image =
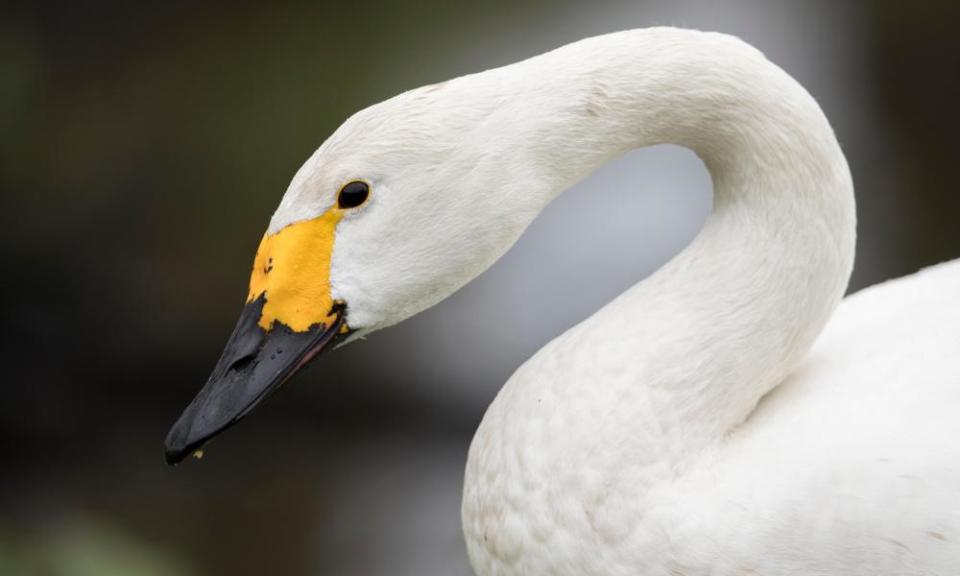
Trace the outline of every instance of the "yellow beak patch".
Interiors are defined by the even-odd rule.
[[[330,283],[330,270],[336,227],[343,215],[343,211],[334,206],[321,216],[291,224],[272,234],[265,234],[259,246],[254,262],[247,302],[252,302],[264,294],[265,302],[258,325],[268,332],[277,321],[297,332],[303,332],[317,324],[332,325],[335,319]]]

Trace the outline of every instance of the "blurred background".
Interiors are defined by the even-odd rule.
[[[580,38],[619,29],[668,24],[733,32],[760,48],[813,92],[831,119],[851,164],[858,192],[859,246],[852,290],[960,255],[960,194],[956,194],[960,89],[960,2],[706,0],[413,2],[218,3],[175,0],[150,4],[96,0],[89,2],[35,2],[1,9],[0,21],[0,177],[3,391],[0,410],[0,574],[7,575],[469,575],[459,527],[459,497],[468,442],[488,402],[515,368],[537,348],[661,265],[693,238],[710,209],[710,179],[700,162],[686,150],[668,146],[636,151],[600,170],[549,207],[501,263],[447,301],[406,323],[322,358],[249,420],[212,445],[203,461],[167,468],[161,446],[168,428],[209,375],[242,305],[253,255],[265,226],[295,170],[350,113],[407,89],[521,59]]]

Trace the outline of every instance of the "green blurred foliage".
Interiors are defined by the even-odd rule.
[[[25,533],[0,526],[0,574],[22,576],[193,576],[200,574],[192,569],[172,551],[151,546],[132,537],[129,531],[107,526],[89,519],[74,518],[38,532]]]

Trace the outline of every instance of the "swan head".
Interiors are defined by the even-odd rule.
[[[491,265],[517,238],[545,202],[541,189],[549,183],[537,176],[521,142],[522,131],[496,119],[502,110],[467,86],[453,86],[456,81],[440,86],[421,88],[363,110],[346,121],[298,170],[272,218],[255,257],[246,303],[239,322],[209,380],[170,431],[165,443],[168,462],[176,463],[237,421],[322,351],[403,320],[441,301]]]

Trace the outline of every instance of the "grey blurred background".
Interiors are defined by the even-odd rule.
[[[467,445],[486,405],[514,369],[540,346],[664,263],[694,236],[710,208],[710,178],[692,153],[670,146],[637,151],[599,171],[549,207],[505,259],[468,287],[414,320],[324,357],[251,418],[213,444],[206,457],[171,470],[163,462],[162,441],[168,427],[207,377],[240,311],[256,245],[293,172],[349,113],[404,90],[527,57],[579,38],[625,28],[670,24],[732,32],[759,47],[813,92],[831,119],[851,164],[858,192],[860,236],[852,290],[960,255],[960,195],[956,194],[960,89],[960,2],[706,0],[473,2],[231,3],[173,1],[148,6],[116,1],[42,2],[4,8],[0,20],[0,174],[3,393],[0,408],[0,574],[77,575],[469,575],[459,529],[459,496]]]

